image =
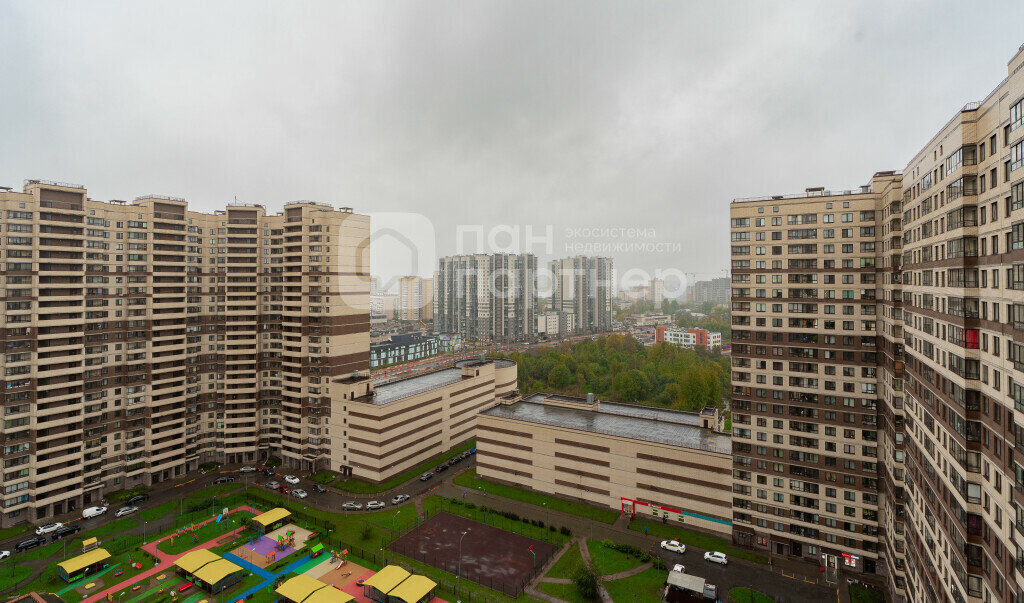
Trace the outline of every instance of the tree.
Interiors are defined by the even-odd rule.
[[[560,363],[552,369],[548,376],[548,383],[552,388],[560,390],[569,386],[573,380],[573,375],[564,363]]]
[[[612,380],[612,392],[615,397],[621,401],[630,402],[637,401],[645,398],[645,394],[648,387],[647,379],[643,373],[635,368],[624,372],[618,373]]]
[[[599,599],[599,577],[595,566],[591,563],[579,563],[576,567],[573,573],[573,581],[577,589],[578,593],[584,600],[593,601]]]

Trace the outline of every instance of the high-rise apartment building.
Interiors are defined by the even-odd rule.
[[[368,217],[310,202],[289,203],[280,214],[268,215],[262,206],[233,204],[213,214],[193,212],[182,199],[146,195],[131,203],[93,201],[82,186],[30,179],[22,192],[0,189],[2,276],[3,400],[5,420],[0,432],[6,468],[2,524],[38,519],[79,509],[101,499],[105,491],[151,484],[176,477],[206,461],[249,462],[271,455],[282,457],[286,465],[310,469],[330,459],[324,424],[332,409],[327,380],[368,368]]]
[[[473,254],[440,258],[434,277],[434,331],[443,334],[458,334],[468,340],[512,341],[533,338],[537,332],[536,314],[537,300],[537,263],[534,254]]]
[[[698,281],[693,284],[688,293],[689,302],[696,304],[703,304],[709,302],[715,305],[728,305],[730,297],[730,279],[726,277],[712,279],[707,281]]]
[[[612,259],[603,257],[575,256],[568,258],[550,261],[548,265],[552,288],[552,310],[573,315],[573,327],[576,333],[593,333],[610,331],[612,319],[612,301],[614,296],[613,281],[614,268]]]
[[[982,101],[970,103],[953,116],[900,172],[880,172],[860,190],[838,192],[810,189],[801,195],[738,200],[731,207],[733,352],[734,538],[740,542],[818,561],[826,567],[883,574],[896,601],[1024,601],[1024,465],[1016,446],[1024,446],[1024,349],[1024,286],[1024,104],[1024,46],[1009,63],[1009,76]]]
[[[428,278],[424,279],[417,276],[406,276],[400,278],[398,284],[399,290],[398,299],[399,303],[397,312],[398,320],[409,321],[418,321],[433,320],[433,279]]]
[[[660,278],[651,278],[648,293],[650,301],[653,303],[655,308],[660,308],[664,300],[664,280]]]

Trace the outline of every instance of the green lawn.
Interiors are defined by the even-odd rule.
[[[730,590],[728,594],[728,600],[732,603],[773,603],[774,599],[760,592],[748,588],[738,587]]]
[[[0,582],[7,584],[14,584],[26,578],[33,573],[33,569],[27,566],[19,565],[15,565],[12,567],[5,565],[0,567]]]
[[[0,529],[0,540],[4,540],[15,537],[28,532],[34,528],[34,526],[27,523],[11,527]]]
[[[91,530],[82,532],[73,538],[66,538],[25,552],[18,555],[18,561],[47,559],[52,556],[56,556],[60,559],[64,558],[63,553],[67,550],[67,558],[80,554],[82,542],[88,538],[105,536],[135,527],[139,524],[134,519],[123,518]]]
[[[118,503],[127,499],[134,495],[148,492],[148,489],[143,487],[139,487],[133,489],[113,491],[106,494],[104,498],[112,504]]]
[[[477,477],[475,468],[461,474],[454,479],[454,484],[541,507],[598,521],[608,524],[613,524],[619,514],[616,510],[596,507],[581,503],[565,500],[534,491],[525,490],[502,484],[491,482]]]
[[[475,446],[475,442],[468,442],[421,464],[385,482],[377,483],[352,478],[335,481],[332,487],[336,489],[357,494],[372,494],[389,490],[402,484],[416,477],[421,474],[432,470],[443,461],[447,461],[453,457]]]
[[[571,578],[576,567],[582,563],[582,556],[578,544],[574,541],[567,550],[546,575],[553,578]]]
[[[592,560],[601,576],[613,574],[635,568],[641,565],[642,561],[627,554],[604,546],[600,541],[592,540],[587,540],[588,551]]]
[[[668,525],[645,518],[636,518],[630,522],[629,529],[641,532],[647,527],[647,533],[658,538],[669,539],[676,539],[688,546],[694,546],[702,549],[722,552],[729,556],[764,564],[767,564],[767,557],[748,550],[736,547],[724,539],[702,533],[689,530],[677,524],[673,525]]]
[[[604,586],[613,601],[628,603],[635,601],[660,601],[661,599],[667,575],[667,571],[650,568],[634,576],[617,580],[604,582]]]
[[[187,533],[180,534],[174,538],[172,544],[171,539],[165,540],[157,545],[159,550],[169,554],[176,554],[181,553],[207,541],[215,539],[238,527],[236,516],[234,522],[227,522],[223,521],[219,524],[214,521],[209,522]]]
[[[309,479],[312,481],[326,485],[329,485],[339,477],[334,472],[322,470],[310,476]]]
[[[575,584],[567,584],[539,583],[538,589],[547,594],[570,603],[587,603],[588,600],[583,598],[579,593]]]
[[[852,603],[885,603],[885,596],[883,592],[877,589],[868,588],[861,585],[849,585],[849,592]]]

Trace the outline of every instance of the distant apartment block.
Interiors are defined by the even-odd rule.
[[[715,305],[728,305],[730,298],[730,279],[726,277],[710,279],[709,281],[699,281],[693,284],[689,292],[689,302],[699,305],[709,302]]]
[[[433,319],[433,279],[414,276],[407,276],[399,279],[398,286],[399,291],[398,296],[397,319],[404,321],[428,321]]]
[[[660,278],[651,278],[648,290],[648,299],[653,303],[655,308],[660,308],[664,300],[664,280]]]
[[[550,261],[548,265],[552,288],[552,311],[574,315],[572,327],[573,331],[579,333],[594,333],[610,331],[612,318],[612,301],[614,294],[614,267],[612,258],[579,256]]]
[[[730,435],[718,431],[718,413],[713,409],[694,413],[551,394],[535,394],[524,399],[512,394],[500,398],[497,405],[479,414],[477,430],[477,475],[491,480],[641,516],[726,537],[731,535],[732,465]]]
[[[538,313],[537,320],[537,330],[538,334],[550,337],[572,335],[575,331],[575,315],[562,312],[553,312]]]
[[[6,466],[19,470],[5,475],[2,524],[39,519],[89,506],[112,490],[150,485],[182,475],[205,461],[255,462],[269,455],[282,457],[287,466],[308,469],[331,462],[331,443],[344,444],[340,433],[333,440],[325,427],[334,408],[329,381],[369,368],[368,252],[369,218],[313,202],[288,203],[281,213],[269,215],[261,205],[234,204],[211,214],[190,211],[184,199],[147,195],[130,202],[96,202],[78,185],[29,179],[22,192],[0,189],[3,312],[0,322],[5,350],[2,366],[5,421],[0,431]]]
[[[699,347],[709,349],[720,348],[722,344],[722,335],[718,332],[712,332],[704,329],[658,326],[655,329],[655,342],[665,342],[685,348],[692,348]]]
[[[532,338],[536,335],[537,277],[537,257],[531,254],[475,254],[440,258],[434,280],[434,332],[442,334],[460,334],[465,340],[488,341],[514,341]]]

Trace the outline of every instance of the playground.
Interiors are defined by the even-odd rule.
[[[264,568],[287,557],[302,547],[313,532],[290,523],[263,536],[256,534],[250,536],[250,542],[238,547],[231,551],[234,555],[247,560],[259,567]]]
[[[439,512],[392,543],[391,550],[453,574],[461,573],[461,577],[506,593],[519,593],[535,564],[547,558],[556,549],[554,545],[446,512]],[[461,537],[461,564],[459,557]]]

